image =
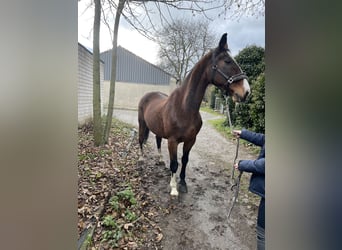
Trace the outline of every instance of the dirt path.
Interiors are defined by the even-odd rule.
[[[236,145],[222,137],[207,121],[218,117],[208,113],[201,113],[204,122],[195,144],[191,151],[187,168],[186,179],[188,186],[188,194],[180,194],[179,199],[171,198],[169,184],[170,179],[169,162],[167,147],[167,140],[162,140],[162,150],[165,166],[155,166],[153,156],[146,160],[147,167],[155,169],[156,175],[147,177],[151,179],[150,192],[154,194],[158,201],[157,206],[167,212],[167,216],[159,219],[159,225],[163,232],[162,249],[172,250],[207,249],[225,249],[229,250],[256,249],[255,235],[256,207],[248,204],[248,200],[244,194],[240,192],[240,201],[235,206],[229,222],[227,216],[233,194],[230,190],[230,170],[235,155]],[[137,126],[137,111],[114,110],[114,116],[119,119]],[[254,155],[249,154],[244,148],[240,147],[238,159],[255,159]],[[157,153],[154,136],[150,133],[149,143],[154,147],[155,156]],[[182,145],[181,143],[178,148],[178,158],[180,163]],[[242,176],[247,180],[248,176]]]

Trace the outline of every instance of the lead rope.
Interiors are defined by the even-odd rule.
[[[227,116],[230,128],[231,133],[233,134],[233,127],[231,121],[229,106],[229,104],[228,100],[229,96],[225,96],[226,105],[227,109]],[[236,161],[238,154],[238,147],[237,145],[236,153],[233,165],[237,162]],[[232,182],[234,178],[234,173],[235,169],[233,166],[232,171],[231,178],[231,182]],[[239,139],[238,137],[238,142],[237,142],[239,145]]]
[[[240,182],[242,174],[242,171],[239,171],[239,174],[236,180],[234,177],[235,171],[235,167],[233,166],[237,163],[236,162],[238,155],[239,145],[239,141],[240,137],[238,137],[237,140],[237,144],[235,157],[233,162],[231,178],[231,182],[233,183],[231,187],[232,192],[235,187],[234,199],[232,204],[229,210],[228,216],[228,220],[229,219],[234,206],[238,197],[239,190],[240,186]],[[233,133],[233,127],[231,121],[229,108],[228,97],[225,97],[227,109],[227,115],[231,133]]]

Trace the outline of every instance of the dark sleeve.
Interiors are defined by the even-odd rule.
[[[264,134],[252,132],[245,129],[242,129],[240,137],[242,139],[244,139],[258,146],[263,146],[265,142],[265,138]]]
[[[249,172],[252,173],[265,174],[265,158],[259,158],[261,159],[253,160],[240,160],[238,165],[238,169],[241,171]]]

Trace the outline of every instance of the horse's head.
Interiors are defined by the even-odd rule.
[[[228,94],[233,97],[233,101],[238,102],[242,101],[243,102],[245,101],[250,92],[250,87],[246,76],[234,58],[230,55],[227,43],[227,32],[221,38],[218,46],[212,53],[211,63],[210,70],[211,79],[211,83],[218,87]]]

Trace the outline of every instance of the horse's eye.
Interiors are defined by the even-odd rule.
[[[230,64],[231,62],[231,60],[225,60],[226,65],[227,64]]]

